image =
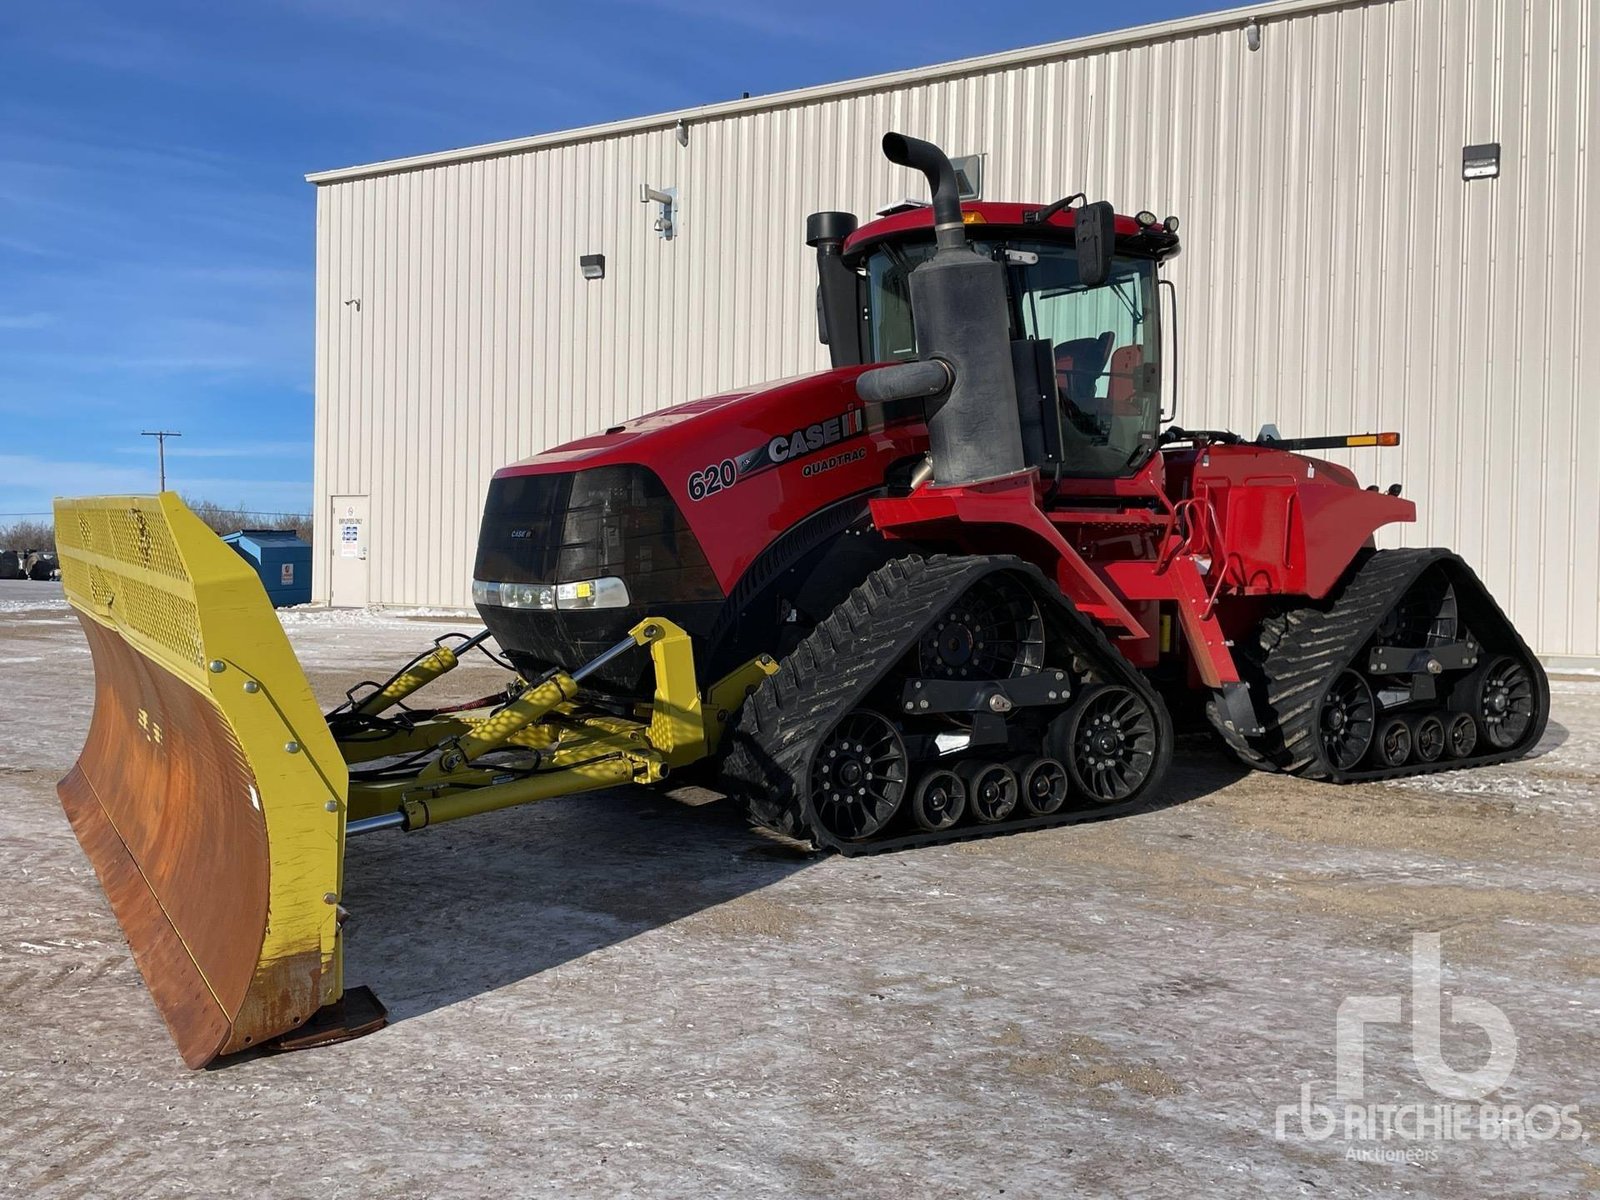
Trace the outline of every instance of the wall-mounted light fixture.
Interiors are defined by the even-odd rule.
[[[1260,23],[1253,18],[1245,27],[1245,38],[1247,49],[1252,52],[1259,51],[1261,46],[1262,32]]]
[[[1462,179],[1467,180],[1494,178],[1500,174],[1501,147],[1499,142],[1465,146],[1463,152]]]
[[[579,261],[581,275],[586,280],[599,280],[604,278],[606,273],[605,255],[601,254],[585,254],[580,256]]]
[[[982,178],[983,156],[979,154],[952,157],[951,162],[956,174],[960,199],[964,201],[981,199],[982,193]]]
[[[677,188],[657,189],[643,183],[640,188],[640,201],[645,204],[656,203],[659,207],[659,212],[653,226],[663,240],[670,240],[674,238],[678,213]]]
[[[689,140],[689,124],[686,119],[679,119],[676,124],[675,131],[676,139],[681,146],[687,147]]]

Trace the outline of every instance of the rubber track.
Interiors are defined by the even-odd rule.
[[[896,558],[873,572],[781,662],[779,668],[742,707],[730,732],[731,747],[723,762],[724,787],[743,798],[752,820],[778,832],[847,855],[859,855],[1107,817],[1144,809],[1170,755],[1172,737],[1163,704],[1142,678],[1109,644],[1100,630],[1057,595],[1059,609],[1046,620],[1066,618],[1073,627],[1072,645],[1101,678],[1131,687],[1145,697],[1158,717],[1157,762],[1141,791],[1126,804],[988,824],[962,824],[949,831],[903,835],[862,842],[842,842],[821,828],[797,783],[806,780],[811,754],[824,737],[914,648],[924,629],[981,578],[1001,572],[1022,575],[1045,600],[1053,590],[1035,566],[1015,557],[938,556]]]
[[[1240,656],[1265,733],[1248,739],[1222,725],[1214,702],[1206,707],[1213,726],[1233,752],[1251,767],[1333,782],[1380,780],[1491,765],[1522,757],[1537,743],[1549,712],[1548,693],[1542,668],[1473,571],[1453,552],[1435,548],[1376,551],[1361,562],[1330,605],[1298,607],[1264,621],[1258,645]],[[1493,611],[1510,646],[1490,653],[1517,652],[1534,671],[1540,706],[1535,727],[1518,746],[1498,753],[1387,768],[1337,771],[1324,761],[1319,729],[1321,699],[1337,674],[1352,663],[1385,617],[1426,569],[1442,563],[1459,591],[1464,585],[1478,589],[1473,604]],[[1477,634],[1485,646],[1492,639]]]

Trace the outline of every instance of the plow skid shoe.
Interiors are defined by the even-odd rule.
[[[168,492],[158,496],[58,500],[55,513],[63,583],[91,647],[97,687],[91,727],[78,762],[57,789],[77,838],[96,871],[148,987],[184,1059],[192,1068],[262,1043],[303,1025],[343,993],[338,920],[347,783],[346,768],[255,572]]]

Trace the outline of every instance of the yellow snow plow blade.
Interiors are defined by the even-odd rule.
[[[339,921],[344,840],[387,830],[415,832],[447,821],[627,783],[654,783],[714,750],[731,713],[777,666],[762,654],[700,692],[689,634],[668,620],[645,616],[616,644],[571,672],[553,668],[532,681],[511,675],[501,692],[436,710],[415,706],[416,694],[490,636],[446,633],[392,677],[322,715],[256,573],[169,492],[158,496],[58,500],[55,511],[63,583],[92,649],[96,682],[94,713],[83,752],[57,790],[175,1042],[191,1067],[270,1041],[291,1049],[357,1036],[383,1025],[386,1014],[368,989],[343,986]],[[582,680],[614,657],[649,652],[656,677],[653,698],[628,711],[584,698]]]
[[[152,496],[57,500],[55,520],[64,587],[91,646],[97,685],[92,724],[81,756],[57,789],[79,841],[94,866],[153,998],[185,1060],[192,1068],[291,1031],[342,994],[339,914],[347,768],[255,572],[170,493]]]

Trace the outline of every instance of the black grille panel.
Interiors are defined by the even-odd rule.
[[[559,546],[559,534],[572,476],[565,473],[501,477],[491,481],[486,500],[473,578],[505,582],[553,582]]]
[[[483,619],[520,670],[530,676],[555,665],[572,670],[621,639],[647,614],[674,620],[700,639],[708,633],[725,598],[689,524],[656,475],[643,466],[623,465],[564,474],[510,476],[492,480],[486,500],[474,577],[487,582],[559,583],[615,576],[625,581],[631,602],[624,608],[566,612],[481,606]],[[626,693],[646,688],[650,677],[648,654],[628,655],[589,682]]]

